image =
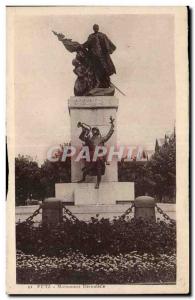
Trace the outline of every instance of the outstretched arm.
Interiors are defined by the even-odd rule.
[[[76,52],[77,51],[81,48],[81,44],[77,43],[79,42],[72,41],[72,39],[69,39],[65,38],[65,35],[61,33],[58,33],[54,31],[53,32],[52,30],[53,34],[57,36],[59,41],[61,41],[67,50],[72,53],[72,52]]]

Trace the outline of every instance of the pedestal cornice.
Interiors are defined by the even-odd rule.
[[[70,109],[80,109],[84,108],[87,109],[106,108],[113,108],[118,109],[118,100],[116,97],[112,96],[79,96],[75,97],[70,97],[68,100],[68,107],[70,112]]]

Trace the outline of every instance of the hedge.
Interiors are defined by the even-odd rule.
[[[123,220],[117,219],[111,222],[107,219],[96,220],[92,218],[90,223],[86,223],[82,221],[78,221],[74,223],[69,221],[65,221],[55,228],[45,228],[41,226],[37,228],[23,223],[16,225],[16,241],[17,249],[22,251],[27,254],[33,254],[39,256],[43,254],[50,256],[59,256],[70,250],[74,251],[78,250],[84,254],[89,255],[112,254],[110,255],[124,254],[136,251],[141,254],[146,253],[150,253],[155,255],[162,254],[173,254],[176,250],[176,227],[175,223],[168,223],[159,220],[155,223],[142,220],[130,219],[132,220]]]

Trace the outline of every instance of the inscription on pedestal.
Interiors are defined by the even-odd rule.
[[[91,108],[89,109],[98,108],[108,108],[106,107],[114,108],[118,109],[118,99],[113,96],[98,96],[94,97],[90,96],[83,96],[81,97],[72,97],[68,100],[68,104],[69,110],[69,112],[71,108]]]

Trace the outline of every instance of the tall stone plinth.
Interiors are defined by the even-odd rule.
[[[109,131],[110,127],[110,116],[115,119],[115,125],[114,132],[111,138],[107,141],[105,145],[109,148],[109,146],[114,146],[117,144],[116,125],[117,125],[116,114],[118,107],[118,99],[113,96],[82,96],[78,97],[71,97],[68,102],[69,109],[71,122],[71,145],[76,147],[77,151],[77,155],[82,146],[82,142],[79,138],[82,129],[77,127],[78,122],[86,123],[92,127],[98,127],[100,131],[102,136],[106,135]],[[115,155],[109,165],[106,165],[106,169],[105,174],[102,178],[102,182],[114,182],[118,181],[117,159]],[[79,181],[82,177],[82,167],[84,167],[84,161],[75,161],[75,155],[71,161],[71,182],[75,182]],[[94,176],[87,176],[86,182],[96,182],[96,177]]]
[[[131,202],[134,201],[134,182],[118,182],[117,156],[113,156],[113,158],[106,167],[105,176],[103,174],[99,189],[95,189],[96,176],[87,176],[84,183],[77,183],[82,177],[82,168],[86,161],[74,161],[83,145],[79,137],[82,129],[77,126],[78,122],[84,123],[92,127],[98,127],[102,136],[106,136],[110,129],[110,117],[114,118],[114,132],[110,139],[105,144],[106,148],[117,146],[117,135],[116,131],[117,127],[117,119],[118,99],[113,96],[83,96],[81,97],[71,97],[68,102],[71,125],[71,145],[77,148],[77,153],[71,160],[71,183],[56,183],[55,190],[55,196],[63,201],[65,205],[69,205],[71,212],[78,215],[81,219],[85,220],[91,216],[95,216],[101,212],[101,216],[106,216],[111,217],[118,216],[125,211]]]

